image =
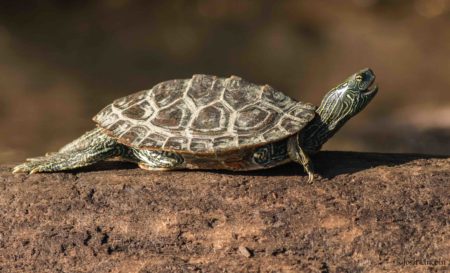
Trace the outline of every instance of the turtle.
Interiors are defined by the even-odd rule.
[[[315,173],[310,156],[319,151],[324,143],[331,137],[352,117],[365,108],[379,90],[375,83],[375,73],[369,68],[365,68],[347,78],[344,82],[331,89],[324,97],[318,108],[312,104],[294,100],[283,93],[268,85],[258,85],[247,81],[237,76],[225,78],[210,75],[196,74],[189,79],[177,79],[161,82],[148,90],[144,90],[116,100],[93,117],[93,121],[97,124],[96,128],[87,132],[77,139],[64,146],[57,152],[30,159],[13,169],[14,173],[20,172],[31,173],[64,171],[86,166],[108,159],[117,157],[122,160],[137,163],[140,168],[151,171],[160,171],[184,169],[204,169],[246,171],[270,168],[293,161],[302,165],[308,176],[309,183],[313,181]]]

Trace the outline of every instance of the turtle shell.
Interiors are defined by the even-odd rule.
[[[315,106],[307,103],[297,102],[280,92],[267,85],[262,86],[250,83],[238,77],[221,78],[207,75],[195,75],[190,79],[172,80],[159,83],[149,90],[145,90],[116,100],[98,113],[93,119],[109,135],[125,145],[141,149],[164,150],[185,153],[207,154],[227,152],[248,147],[255,147],[280,140],[298,132],[315,116]]]

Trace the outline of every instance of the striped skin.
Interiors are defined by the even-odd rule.
[[[59,152],[40,157],[27,159],[27,162],[17,166],[13,170],[14,173],[21,172],[33,173],[58,171],[74,169],[90,165],[103,160],[121,155],[126,153],[127,147],[120,145],[113,139],[104,134],[101,129],[95,129],[86,133],[80,137],[62,148]]]
[[[299,141],[306,152],[311,153],[319,151],[324,143],[330,138],[351,118],[357,114],[368,105],[377,93],[378,87],[373,84],[375,80],[375,75],[371,69],[366,68],[352,75],[342,83],[331,90],[326,94],[317,110],[317,114],[313,120],[299,134]]]

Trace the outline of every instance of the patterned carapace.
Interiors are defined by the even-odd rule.
[[[255,145],[259,146],[285,138],[298,132],[315,116],[315,106],[307,103],[297,102],[267,85],[262,86],[250,83],[238,77],[221,78],[207,75],[194,75],[191,79],[166,81],[159,84],[150,89],[116,100],[97,114],[94,119],[101,128],[105,129],[107,134],[117,139],[122,143],[136,148],[147,149],[161,149],[183,153],[209,154],[235,150]]]

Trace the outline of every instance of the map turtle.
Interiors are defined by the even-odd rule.
[[[62,171],[90,165],[109,158],[118,157],[125,161],[136,162],[141,168],[149,170],[200,169],[222,169],[238,171],[266,169],[293,161],[302,165],[308,175],[308,182],[313,181],[314,171],[310,155],[320,150],[323,144],[339,130],[345,122],[362,110],[377,93],[378,87],[374,84],[375,76],[371,69],[367,68],[352,75],[325,95],[319,107],[307,103],[296,101],[270,86],[253,84],[237,76],[224,78],[208,75],[194,75],[189,79],[178,79],[162,82],[149,89],[116,100],[98,113],[93,119],[97,127],[61,148],[58,152],[35,158],[30,158],[24,163],[14,168],[13,173],[24,172],[29,173]]]

